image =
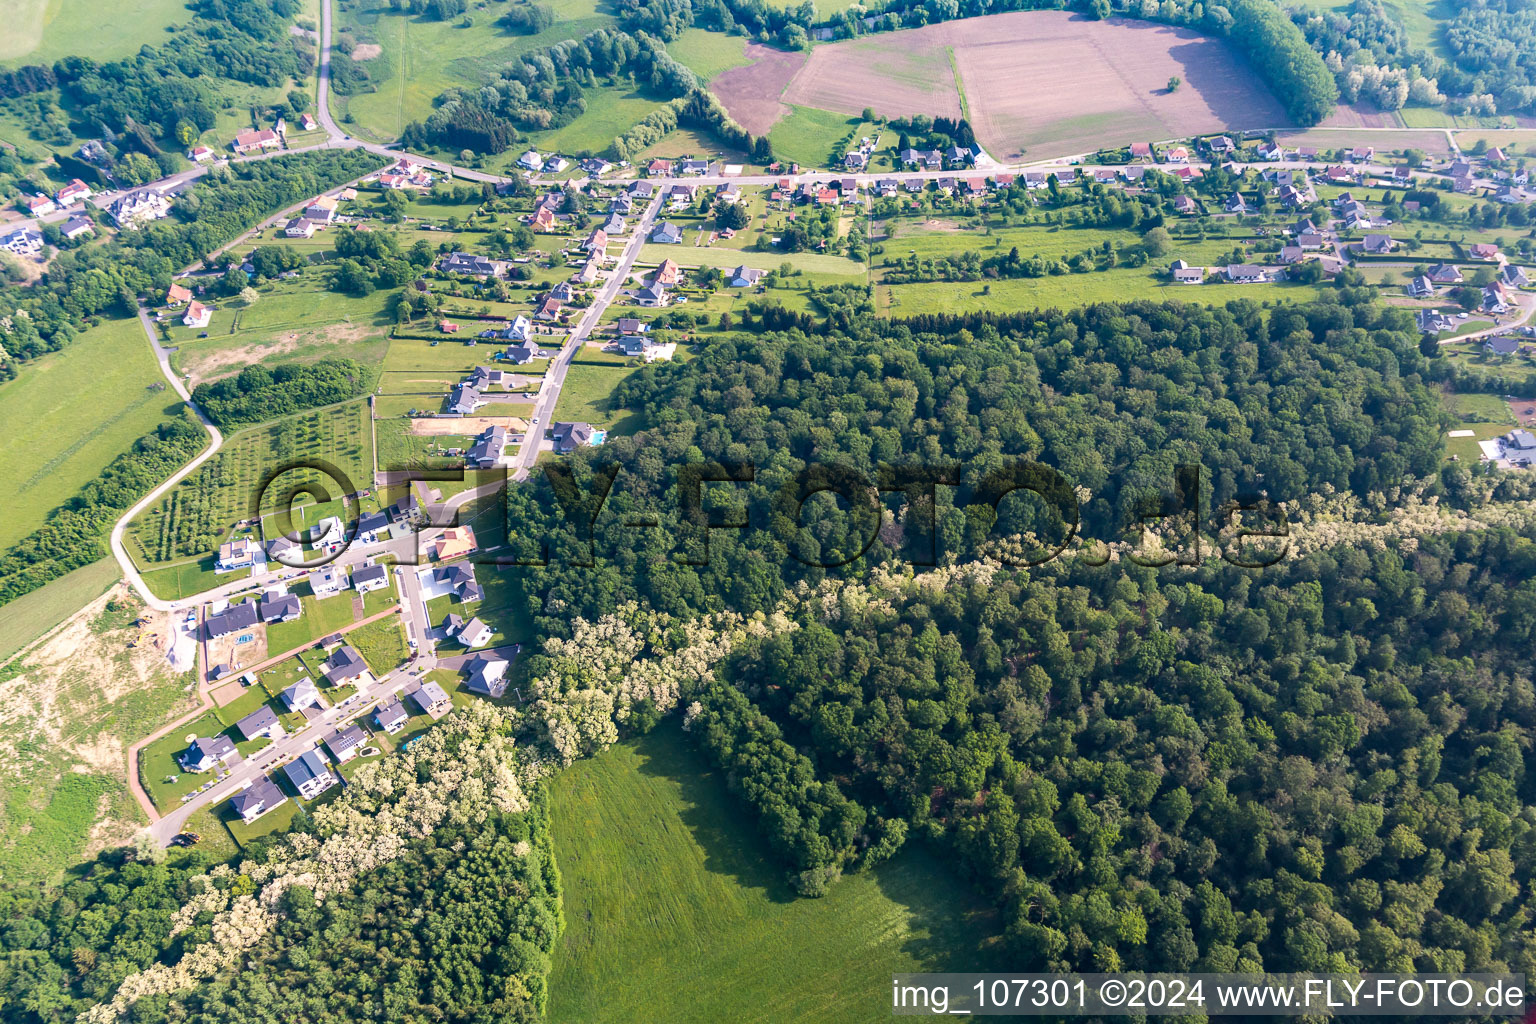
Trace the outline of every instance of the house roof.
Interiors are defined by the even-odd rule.
[[[280,789],[270,778],[264,776],[251,785],[235,794],[230,800],[231,807],[243,817],[250,813],[262,813],[285,802],[286,798]]]
[[[424,711],[434,705],[448,701],[448,695],[436,682],[428,680],[404,691],[404,696],[409,697]]]
[[[222,733],[212,737],[195,739],[188,749],[188,753],[194,755],[187,760],[196,762],[207,758],[218,759],[225,759],[235,752],[236,748],[234,742],[227,736]]]
[[[309,750],[300,755],[294,760],[285,765],[283,769],[292,784],[297,788],[313,780],[321,778],[329,774],[329,768],[320,754],[314,750]]]
[[[231,606],[224,611],[207,617],[205,621],[205,628],[208,636],[212,638],[225,636],[238,630],[254,627],[260,619],[258,607],[256,601],[245,601]]]
[[[328,681],[335,684],[357,677],[368,671],[368,666],[357,650],[350,645],[344,645],[332,655],[325,675]]]
[[[375,713],[375,719],[381,728],[387,729],[407,719],[409,715],[402,703],[397,697],[393,702],[378,709]]]
[[[296,595],[286,594],[272,599],[262,598],[260,612],[262,620],[268,622],[278,621],[296,617],[302,613],[302,605],[300,600]]]
[[[472,636],[476,636],[486,632],[489,628],[484,622],[477,617],[474,617],[465,623],[460,631],[461,635],[466,634]]]
[[[281,691],[281,696],[287,706],[293,708],[300,704],[306,697],[311,698],[311,702],[319,696],[318,688],[312,679],[307,676]]]
[[[376,564],[362,567],[354,571],[352,578],[354,589],[363,584],[388,580],[388,572],[385,566]]]
[[[244,717],[236,723],[236,727],[245,737],[249,738],[269,728],[278,722],[277,716],[270,707],[264,705],[251,714]]]
[[[341,757],[348,751],[363,746],[367,740],[367,734],[360,725],[352,724],[346,730],[334,732],[325,738],[324,742],[335,757]]]

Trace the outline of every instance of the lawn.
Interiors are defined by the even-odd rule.
[[[333,107],[348,131],[379,142],[394,139],[412,120],[423,120],[432,112],[432,100],[448,88],[479,85],[515,57],[612,24],[612,17],[598,12],[595,0],[550,0],[557,21],[550,29],[535,35],[515,35],[498,26],[499,5],[475,11],[474,25],[461,28],[462,17],[446,22],[392,10],[386,0],[362,0],[338,12],[338,28],[362,41],[382,46],[382,58],[378,63],[362,62],[372,75],[387,71],[376,84],[377,91],[333,99]]]
[[[655,265],[670,257],[683,267],[711,266],[728,269],[741,265],[773,272],[785,263],[804,273],[862,279],[868,270],[866,264],[835,255],[808,252],[786,253],[775,251],[755,251],[724,248],[646,243],[641,248],[637,263]]]
[[[5,605],[0,620],[0,664],[10,658],[18,651],[58,625],[107,590],[120,576],[119,568],[114,558],[108,557],[77,569]]]
[[[272,624],[267,627],[268,656],[275,656],[315,641],[353,623],[355,619],[351,592],[347,591],[321,600],[314,597],[305,581],[293,587],[292,592],[300,597],[303,610],[301,617],[291,622]]]
[[[71,498],[136,441],[181,409],[181,402],[167,386],[136,317],[106,321],[86,331],[64,349],[20,365],[19,377],[0,386],[0,464],[5,467],[6,486],[0,496],[0,548],[8,547],[47,521],[54,509]]]
[[[387,617],[353,630],[346,635],[347,642],[361,654],[375,677],[381,677],[405,661],[409,653],[406,643],[403,625],[398,617]]]
[[[555,422],[587,422],[601,426],[610,426],[625,416],[624,410],[609,408],[609,396],[622,380],[637,370],[633,367],[611,366],[574,362],[570,367],[559,397],[553,418]]]
[[[745,54],[746,37],[690,27],[667,45],[668,54],[695,72],[702,79],[707,81],[727,70],[750,63]]]
[[[1234,284],[1172,285],[1164,275],[1145,268],[1126,268],[1101,272],[987,282],[926,283],[876,287],[876,304],[883,315],[898,317],[927,313],[956,313],[992,309],[1070,308],[1095,303],[1147,299],[1155,301],[1181,301],[1193,304],[1220,305],[1236,297],[1259,301],[1298,303],[1315,300],[1324,287],[1290,283],[1238,285]]]
[[[891,973],[1000,969],[995,947],[996,917],[979,896],[950,876],[940,860],[916,845],[876,871],[841,878],[823,899],[795,899],[784,881],[785,869],[763,852],[756,821],[670,721],[642,739],[618,745],[559,774],[552,782],[552,830],[563,881],[566,928],[554,953],[549,1018],[552,1024],[646,1021],[705,1022],[888,1021]]]
[[[133,56],[144,44],[157,45],[168,40],[167,28],[192,20],[184,0],[123,0],[111,6],[111,17],[105,17],[97,0],[0,0],[0,14],[8,28],[0,38],[0,62],[50,64],[61,58],[72,55],[103,61]]]
[[[790,114],[783,117],[772,126],[768,136],[775,155],[781,159],[798,163],[809,168],[827,167],[834,147],[857,125],[861,124],[860,118],[810,107],[792,105]]]
[[[583,97],[587,105],[584,113],[569,124],[558,129],[530,134],[526,142],[540,150],[572,154],[587,152],[599,154],[608,150],[615,139],[666,102],[666,97],[647,94],[644,90],[630,87],[602,86],[584,90]],[[526,147],[519,145],[508,151],[502,165],[511,165]]]
[[[208,738],[227,732],[228,727],[216,712],[210,711],[194,721],[176,729],[140,750],[138,770],[141,785],[161,812],[167,813],[179,806],[182,797],[195,791],[215,778],[217,772],[193,773],[183,771],[176,758],[190,746],[187,737]]]

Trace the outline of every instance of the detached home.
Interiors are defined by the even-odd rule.
[[[312,799],[338,783],[325,761],[317,751],[309,750],[284,766],[283,770],[289,781],[304,799]]]
[[[270,778],[264,776],[236,794],[229,801],[232,810],[239,815],[244,823],[249,824],[257,820],[265,814],[286,803],[288,799]]]

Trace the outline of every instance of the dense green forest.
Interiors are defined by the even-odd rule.
[[[509,554],[544,649],[517,659],[518,684],[532,700],[495,714],[546,770],[673,712],[761,823],[763,842],[805,899],[916,841],[933,846],[999,905],[1009,954],[1024,969],[1531,971],[1534,780],[1525,766],[1536,720],[1527,653],[1536,637],[1536,531],[1527,515],[1454,531],[1400,521],[1423,498],[1471,513],[1533,495],[1530,483],[1443,461],[1437,360],[1423,354],[1408,316],[1346,283],[1310,306],[1137,304],[887,321],[846,309],[817,319],[760,303],[740,330],[701,341],[688,360],[639,368],[615,394],[648,428],[579,453],[505,495]],[[136,1005],[136,1019],[245,1020],[267,1005],[304,1019],[530,1019],[541,1003],[544,960],[558,922],[552,861],[508,858],[503,839],[545,851],[538,800],[527,823],[444,824],[316,906],[292,888],[244,969]],[[64,1021],[130,970],[177,960],[190,941],[166,931],[170,906],[198,902],[169,869],[104,859],[95,889],[7,895],[0,990],[21,1021]],[[1226,561],[1239,550],[1218,526],[1236,505],[1275,516],[1279,501],[1296,516],[1293,557],[1250,569]],[[1166,546],[1144,545],[1149,517]],[[649,513],[657,529],[625,525]]]
[[[222,426],[236,426],[263,421],[287,414],[355,398],[370,390],[377,376],[354,359],[323,359],[314,363],[288,363],[273,367],[251,366],[234,375],[198,385],[192,394],[193,399],[213,421]]]

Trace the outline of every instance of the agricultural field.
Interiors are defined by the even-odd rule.
[[[183,0],[127,0],[112,5],[111,17],[104,17],[96,0],[0,0],[0,15],[8,29],[0,38],[0,64],[51,64],[61,58],[72,55],[90,58],[99,62],[132,56],[145,44],[153,45],[166,41],[168,27],[185,23],[193,17]]]
[[[749,63],[724,71],[711,81],[711,90],[727,108],[733,118],[754,135],[767,135],[775,123],[790,111],[781,98],[786,88],[797,73],[805,66],[808,54],[804,51],[786,51],[754,42],[745,46],[744,57]]]
[[[391,141],[413,120],[424,120],[432,111],[432,99],[451,87],[476,86],[517,56],[613,24],[613,17],[600,11],[596,0],[549,0],[557,20],[550,29],[535,35],[513,34],[496,23],[501,12],[496,6],[474,12],[473,25],[463,28],[461,18],[443,22],[392,8],[386,0],[358,0],[338,10],[337,28],[363,43],[380,48],[375,61],[361,61],[375,78],[376,90],[347,97],[333,94],[333,111],[348,131],[373,141]]]
[[[18,377],[0,386],[0,464],[5,465],[7,485],[0,497],[0,548],[8,546],[43,524],[54,510],[95,478],[110,462],[165,419],[180,414],[181,402],[167,386],[137,318],[111,319],[87,330],[64,349],[23,364]]]
[[[214,300],[215,311],[208,329],[195,331],[182,325],[179,319],[170,320],[167,344],[177,346],[171,362],[178,372],[190,375],[189,386],[236,372],[248,365],[311,361],[327,358],[355,358],[366,366],[376,366],[384,356],[387,329],[394,322],[384,311],[390,292],[382,290],[361,298],[327,290],[320,271],[310,268],[296,278],[279,281],[259,289],[260,298],[248,307],[238,298]]]
[[[714,88],[733,115],[747,127],[770,128],[783,111],[771,117],[764,100],[856,115],[868,107],[888,117],[922,114],[956,117],[967,113],[983,148],[997,159],[1036,158],[1087,152],[1106,143],[1181,137],[1227,128],[1284,126],[1289,122],[1277,101],[1225,42],[1180,28],[1124,18],[1093,22],[1065,12],[1014,12],[966,19],[817,46],[803,64],[768,61],[721,76]],[[1172,75],[1183,79],[1183,87],[1170,94],[1165,86]]]
[[[551,780],[552,833],[563,880],[566,928],[556,948],[550,983],[552,1024],[597,1024],[662,1019],[673,1022],[840,1022],[888,1020],[891,972],[999,969],[993,943],[1000,925],[979,896],[952,877],[938,859],[913,842],[895,860],[873,871],[844,877],[821,899],[793,899],[779,866],[763,851],[756,820],[672,722],[574,765]]]
[[[115,586],[85,603],[53,634],[4,667],[7,713],[0,717],[0,770],[8,781],[0,805],[0,881],[9,886],[59,882],[66,868],[106,848],[124,843],[144,824],[143,813],[128,791],[124,775],[128,745],[195,706],[188,676],[173,676],[152,637],[169,635],[165,616],[147,612],[124,586]],[[75,573],[22,600],[41,597],[60,584],[79,585]],[[133,623],[144,616],[143,629]]]
[[[365,488],[372,479],[373,454],[366,402],[358,400],[290,416],[229,436],[223,449],[195,473],[169,492],[130,525],[126,544],[137,562],[151,568],[183,560],[194,560],[196,567],[189,577],[180,567],[173,578],[157,577],[176,590],[194,587],[211,575],[211,557],[234,524],[250,517],[263,474],[301,459],[323,460],[338,468],[354,488]],[[291,469],[275,479],[270,495],[278,494],[314,475]],[[343,481],[322,481],[334,499],[342,489]]]

